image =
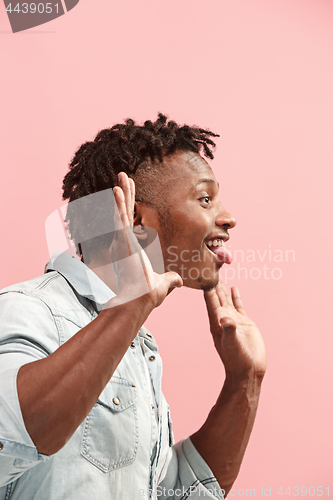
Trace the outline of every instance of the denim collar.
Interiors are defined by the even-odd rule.
[[[63,252],[54,252],[51,257],[50,261],[46,264],[44,272],[52,271],[56,271],[64,277],[76,291],[80,295],[89,299],[101,306],[105,305],[115,294],[96,274],[81,261],[77,258]]]
[[[77,258],[62,252],[54,252],[51,257],[50,261],[46,264],[44,272],[56,271],[66,279],[79,295],[91,300],[96,303],[98,311],[101,311],[105,305],[111,298],[115,297],[115,293],[89,268],[81,261]],[[159,351],[153,336],[143,325],[138,332],[140,337],[143,337],[145,343],[150,350]]]

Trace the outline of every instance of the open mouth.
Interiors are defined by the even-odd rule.
[[[211,252],[215,255],[216,255],[219,261],[220,262],[224,263],[229,264],[232,262],[232,256],[229,250],[226,249],[224,240],[222,238],[216,237],[218,238],[213,238],[207,241],[206,245]]]

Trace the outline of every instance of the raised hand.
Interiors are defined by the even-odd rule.
[[[210,324],[211,331],[216,349],[217,350],[224,365],[226,373],[226,379],[230,379],[234,381],[239,381],[250,376],[263,377],[266,370],[266,352],[264,343],[259,330],[255,324],[247,315],[243,307],[239,291],[236,287],[231,287],[231,297],[222,281],[213,289],[204,293]]]
[[[133,180],[128,178],[127,174],[122,172],[118,174],[119,185],[113,189],[114,195],[120,218],[120,220],[115,219],[117,231],[116,236],[112,244],[111,251],[117,282],[118,289],[117,300],[113,300],[112,304],[124,303],[140,297],[149,302],[153,308],[159,306],[163,301],[167,294],[175,288],[182,286],[182,279],[176,272],[168,272],[162,275],[155,273],[146,254],[139,244],[132,230],[135,198],[135,185]]]

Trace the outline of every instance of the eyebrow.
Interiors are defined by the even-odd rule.
[[[201,179],[196,183],[196,187],[197,186],[204,183],[208,183],[217,185],[217,187],[219,187],[219,183],[214,180],[215,179],[207,178],[203,178],[205,179]]]

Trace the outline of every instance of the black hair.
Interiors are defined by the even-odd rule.
[[[107,189],[112,188],[118,184],[117,174],[123,170],[136,181],[136,177],[140,177],[140,182],[136,183],[136,191],[141,202],[153,203],[153,180],[163,167],[163,158],[179,151],[189,151],[202,154],[212,160],[215,144],[211,138],[219,135],[196,126],[179,125],[160,112],[155,123],[149,120],[145,121],[143,126],[137,125],[133,119],[127,119],[124,123],[115,125],[98,133],[93,141],[84,142],[76,152],[70,164],[70,168],[63,181],[63,199],[70,202],[94,193]],[[71,204],[69,204],[66,219],[67,226],[71,235],[77,246],[82,242],[84,214],[79,218],[76,210],[71,212]],[[104,234],[99,240],[99,246],[105,246],[111,244],[112,236]],[[79,232],[81,241],[76,241]]]

